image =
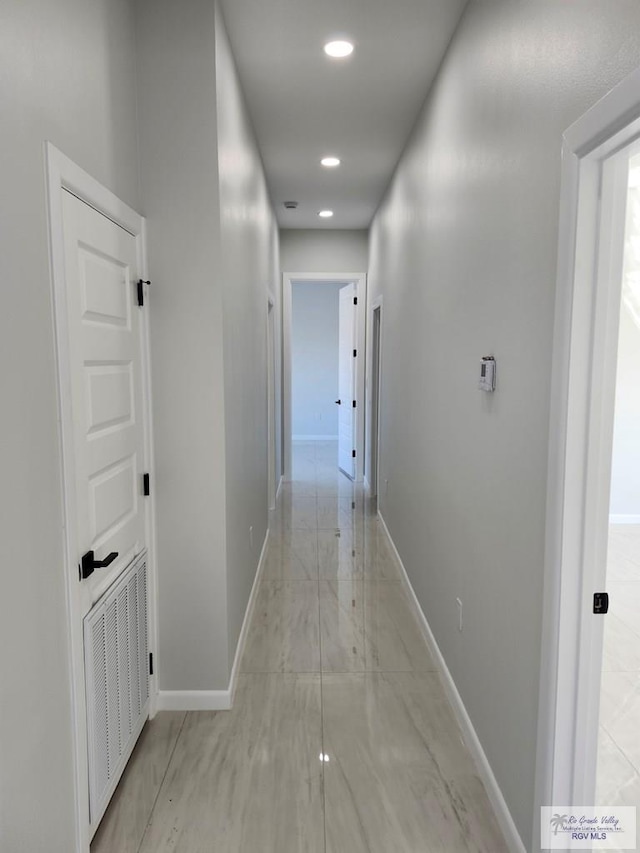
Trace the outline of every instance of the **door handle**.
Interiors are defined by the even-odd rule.
[[[334,402],[338,405],[341,405],[341,400],[339,399]]]
[[[103,560],[99,561],[95,559],[94,550],[90,550],[84,554],[81,560],[81,577],[83,580],[87,578],[98,568],[103,568],[109,566],[118,556],[118,552],[112,552]]]

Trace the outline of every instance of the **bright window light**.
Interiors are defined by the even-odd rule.
[[[334,156],[326,156],[321,159],[321,164],[322,166],[330,168],[339,166],[341,162],[340,159]]]
[[[333,211],[331,210],[321,210],[323,211],[319,211],[318,215],[322,218],[329,218],[333,216]]]
[[[327,55],[333,58],[343,58],[349,56],[353,51],[354,47],[352,43],[344,40],[335,40],[324,45],[324,50]]]

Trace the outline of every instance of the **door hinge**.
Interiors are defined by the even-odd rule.
[[[149,653],[149,675],[153,675],[154,673],[153,658],[153,653]]]
[[[353,408],[356,408],[356,400],[353,400],[352,403]]]
[[[356,450],[354,450],[356,449],[352,450],[352,457],[355,458],[356,458]]]
[[[143,476],[143,496],[150,496],[150,474],[146,472]]]
[[[144,303],[144,285],[149,285],[150,287],[151,283],[148,279],[147,281],[140,279],[137,283],[137,301],[139,307],[143,307]]]
[[[358,298],[356,297],[354,297],[353,302],[354,305],[357,305],[358,303]]]
[[[593,597],[593,614],[605,614],[608,612],[609,604],[609,597],[607,592],[596,592]]]
[[[357,351],[355,348],[353,351],[353,357],[357,357]]]

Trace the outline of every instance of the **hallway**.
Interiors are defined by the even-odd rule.
[[[457,727],[434,664],[412,613],[393,554],[364,491],[337,472],[335,443],[309,442],[295,445],[293,481],[283,485],[271,523],[270,543],[242,661],[233,711],[160,713],[146,727],[91,848],[93,853],[223,853],[367,853],[456,853],[469,850],[497,853],[506,849],[486,795]]]

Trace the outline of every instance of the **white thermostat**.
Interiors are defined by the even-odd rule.
[[[480,375],[478,384],[478,388],[483,391],[492,392],[495,390],[496,370],[496,363],[493,356],[482,357],[480,365]]]

